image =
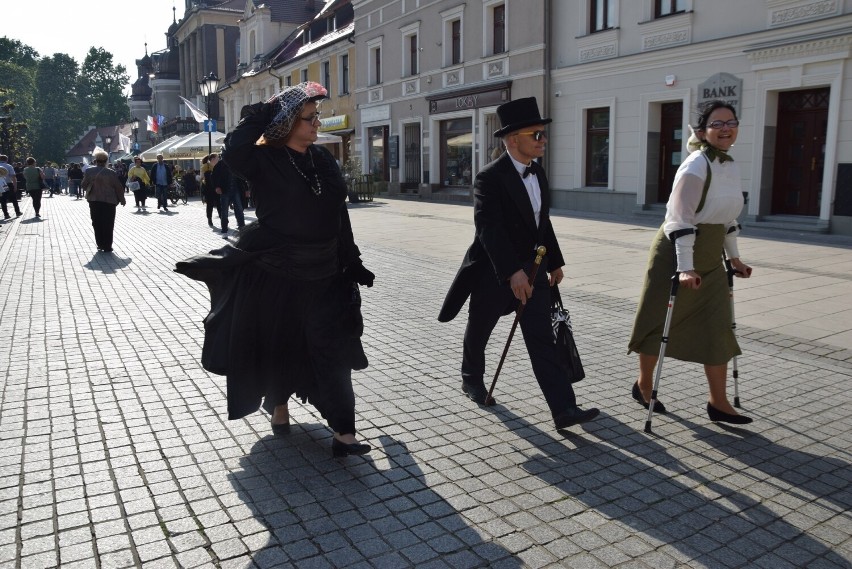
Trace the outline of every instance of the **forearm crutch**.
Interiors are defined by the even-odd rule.
[[[526,305],[522,303],[516,311],[516,315],[513,323],[506,343],[498,365],[491,385],[483,404],[488,405],[488,401],[492,399],[492,395],[500,372],[521,316]],[[546,253],[546,249],[543,245],[536,248],[536,255],[530,276],[529,275],[528,282],[531,287],[534,285],[535,279],[542,260]]]
[[[734,269],[731,263],[723,251],[723,257],[729,286],[729,290],[732,324],[731,329],[736,337],[736,322],[734,304],[734,277],[739,271]],[[734,406],[740,409],[740,402],[738,390],[738,371],[737,356],[734,354],[732,365],[732,376],[734,380]],[[733,226],[728,229],[727,233],[731,233],[737,230],[737,226]]]
[[[661,341],[660,350],[655,372],[655,377],[649,405],[649,411],[644,430],[647,434],[652,432],[651,425],[655,405],[657,401],[657,397],[665,353],[667,345],[673,310],[679,286],[679,278],[680,272],[677,271],[677,260],[675,246],[676,239],[685,235],[695,233],[694,229],[688,228],[672,232],[669,236],[672,246],[672,255],[674,266],[674,272],[671,278],[671,288],[663,331]]]

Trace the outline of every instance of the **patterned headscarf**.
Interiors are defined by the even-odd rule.
[[[264,131],[264,137],[271,140],[287,138],[304,104],[310,101],[317,101],[328,97],[327,90],[320,84],[308,81],[287,88],[272,97],[266,102],[277,105],[277,111],[274,118]]]

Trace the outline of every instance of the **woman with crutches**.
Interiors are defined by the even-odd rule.
[[[639,354],[639,379],[632,387],[632,397],[647,409],[653,404],[653,412],[666,413],[665,407],[656,397],[656,387],[653,382],[662,346],[666,357],[703,364],[709,387],[709,397],[706,409],[710,420],[738,424],[749,424],[753,419],[738,414],[726,397],[727,362],[741,352],[733,331],[727,273],[719,254],[722,249],[739,277],[749,278],[753,270],[740,260],[737,245],[738,226],[736,220],[744,204],[738,167],[727,153],[737,138],[739,122],[733,107],[724,101],[713,100],[702,107],[696,127],[687,144],[690,154],[678,169],[668,203],[666,217],[651,248],[648,269],[628,349]],[[680,287],[671,287],[671,322],[666,344],[662,340],[673,274]]]

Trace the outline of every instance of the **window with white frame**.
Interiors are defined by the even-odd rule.
[[[376,38],[367,42],[368,58],[367,64],[368,66],[368,85],[378,85],[382,83],[382,38]]]
[[[618,6],[618,0],[590,0],[590,33],[611,29],[616,27]]]
[[[285,79],[285,84],[287,87],[292,86],[292,77],[291,75],[287,75]]]
[[[586,109],[586,185],[607,187],[609,182],[610,111],[608,107]]]
[[[402,42],[402,76],[407,77],[419,74],[419,55],[420,51],[419,38],[419,22],[401,28]]]
[[[349,92],[349,54],[343,54],[339,56],[339,78],[340,94],[348,94]]]
[[[321,80],[322,84],[326,89],[327,91],[331,92],[331,72],[330,61],[326,60],[321,63]]]
[[[308,70],[307,68],[303,68],[300,73],[301,81],[303,83],[308,81]]]
[[[502,0],[493,0],[483,4],[484,14],[484,53],[486,56],[505,53],[507,48],[506,33],[506,3]]]
[[[678,13],[682,13],[688,11],[687,0],[655,0],[655,18],[658,18]]]
[[[441,13],[443,25],[443,36],[442,41],[444,66],[450,66],[459,64],[463,62],[464,45],[463,44],[463,27],[464,5]]]

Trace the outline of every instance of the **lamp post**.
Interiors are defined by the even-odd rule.
[[[208,120],[206,127],[208,134],[208,155],[212,153],[212,135],[211,102],[212,97],[215,96],[219,85],[219,79],[215,73],[211,71],[203,80],[199,82],[201,93],[206,99],[206,105]]]
[[[139,150],[138,149],[138,137],[139,119],[135,118],[131,118],[131,124],[132,130],[134,137],[134,145],[133,152],[134,156],[138,155]]]
[[[105,149],[108,156],[107,161],[109,164],[110,160],[112,137],[113,139],[112,135],[107,135],[104,137]]]

